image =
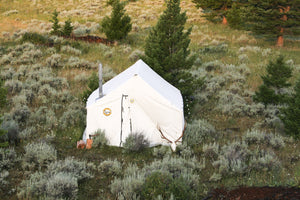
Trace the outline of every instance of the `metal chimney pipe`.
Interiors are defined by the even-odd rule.
[[[102,65],[100,62],[99,67],[98,73],[99,81],[99,98],[103,97],[102,81]]]

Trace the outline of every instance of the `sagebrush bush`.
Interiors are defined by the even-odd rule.
[[[224,176],[229,174],[233,175],[238,174],[244,174],[247,172],[248,168],[247,164],[246,164],[251,154],[250,150],[249,150],[247,145],[245,143],[237,141],[233,141],[235,142],[223,146],[220,151],[216,160],[212,162],[212,165],[217,168],[219,173]]]
[[[2,80],[5,80],[12,79],[13,76],[16,72],[13,67],[10,67],[6,68],[2,68],[1,73],[0,75]],[[0,62],[1,64],[1,60]]]
[[[90,174],[91,169],[89,164],[84,161],[79,161],[73,158],[67,157],[65,160],[57,161],[50,164],[48,168],[44,172],[38,171],[30,175],[29,179],[23,180],[18,189],[18,197],[24,199],[40,198],[51,199],[77,199],[78,186],[79,182],[92,177],[91,172]]]
[[[61,59],[62,59],[60,54],[54,54],[52,55],[46,59],[47,66],[53,68],[58,68],[62,66]]]
[[[117,160],[111,160],[109,159],[104,161],[99,164],[98,169],[99,170],[104,173],[112,176],[118,176],[122,174],[122,167],[121,163]]]
[[[265,140],[266,136],[266,133],[258,130],[256,129],[252,130],[247,130],[246,134],[243,137],[243,139],[246,143],[251,144],[260,144],[266,142]]]
[[[182,157],[187,159],[191,157],[192,157],[192,156],[194,153],[192,149],[185,143],[183,144],[177,145],[176,148],[176,153]]]
[[[168,156],[163,158],[163,160],[157,160],[147,165],[143,168],[139,170],[136,166],[129,165],[130,170],[125,170],[125,176],[122,178],[115,178],[111,185],[111,191],[116,197],[128,199],[138,198],[145,199],[149,198],[152,199],[157,197],[155,196],[151,196],[152,192],[151,191],[160,191],[164,193],[162,194],[159,192],[154,195],[158,195],[169,194],[174,193],[175,198],[182,199],[193,199],[197,193],[197,189],[199,184],[199,178],[197,173],[205,167],[194,158],[186,159],[179,157],[172,157]],[[161,181],[169,179],[167,186],[162,189]],[[159,180],[161,176],[162,180]],[[189,194],[186,194],[188,190]],[[163,175],[167,175],[166,177]],[[166,178],[169,177],[170,179]]]
[[[281,164],[277,157],[274,153],[266,151],[261,151],[258,156],[254,156],[251,158],[249,163],[250,167],[256,170],[265,170],[263,171],[269,170],[267,171],[279,169],[281,168]]]
[[[153,156],[157,157],[158,158],[163,158],[164,156],[168,156],[172,154],[172,151],[170,147],[169,146],[165,146],[161,145],[163,146],[155,147],[153,150]]]
[[[81,55],[82,52],[78,49],[72,47],[68,45],[63,46],[61,48],[61,52],[71,54],[77,55],[77,56]]]
[[[216,159],[218,155],[219,151],[219,144],[215,142],[214,143],[204,144],[202,148],[204,155],[209,158]]]
[[[69,127],[75,126],[79,124],[80,125],[84,124],[85,122],[85,111],[86,113],[84,106],[80,103],[75,101],[71,103],[70,103],[65,111],[59,120],[60,121],[60,125],[62,129]]]
[[[45,192],[45,196],[52,199],[59,199],[63,198],[72,199],[76,199],[78,190],[78,184],[76,178],[71,175],[73,174],[65,173],[59,173],[54,175],[48,180],[48,181],[46,185]]]
[[[18,124],[22,124],[22,125],[26,124],[26,123],[28,120],[31,114],[31,111],[27,105],[19,105],[14,108],[13,108],[12,112],[12,116],[13,120],[15,120]]]
[[[18,159],[17,154],[14,148],[0,148],[0,171],[7,170],[8,170],[14,166],[17,161],[18,163],[19,159],[19,157]]]
[[[139,132],[137,132],[129,135],[126,139],[123,145],[124,149],[127,151],[140,151],[149,146],[149,142],[147,138],[145,138],[144,134]]]
[[[212,45],[206,46],[200,49],[200,52],[203,53],[211,54],[214,53],[226,53],[228,50],[228,45],[223,43],[222,44]]]
[[[35,168],[44,168],[57,159],[57,153],[54,147],[43,142],[39,142],[41,143],[31,143],[27,144],[24,148],[25,152],[23,159],[23,164],[24,168],[34,169]]]
[[[6,140],[11,144],[19,145],[18,144],[20,139],[19,134],[19,126],[17,122],[13,120],[4,120],[1,125],[1,129],[5,130],[6,132],[6,136],[5,140]]]
[[[20,92],[21,92],[21,91],[23,88],[23,83],[21,81],[17,80],[9,80],[5,82],[5,86],[7,89],[8,93],[12,94],[16,94]]]
[[[193,146],[201,144],[203,141],[209,138],[215,138],[216,136],[216,131],[214,127],[209,123],[205,120],[201,119],[197,120],[195,120],[188,124],[186,128],[185,133],[183,137],[183,143],[187,144],[189,146]]]
[[[108,140],[106,137],[105,132],[104,130],[99,130],[101,129],[98,130],[91,135],[94,135],[93,140],[93,147],[102,147],[108,144],[109,141]]]
[[[47,170],[50,174],[53,173],[65,173],[70,174],[78,180],[80,181],[83,180],[88,179],[93,177],[94,176],[90,173],[91,169],[87,162],[85,161],[79,161],[72,157],[68,157],[64,159],[66,160],[60,160],[52,163],[48,165],[48,169]]]
[[[87,69],[95,68],[96,66],[96,65],[90,62],[83,59],[79,59],[78,57],[73,57],[71,56],[68,61],[66,65],[68,67],[72,68]]]
[[[247,103],[244,98],[239,95],[240,94],[235,94],[229,91],[221,91],[218,96],[219,97],[217,109],[221,111],[221,112],[225,114],[232,115],[243,116],[247,114],[248,107]]]
[[[130,61],[135,62],[139,59],[144,55],[144,52],[138,49],[135,50],[130,54],[128,58],[129,58]]]

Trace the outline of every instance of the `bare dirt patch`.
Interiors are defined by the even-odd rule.
[[[2,19],[0,22],[0,33],[4,32],[8,32],[12,33],[17,30],[21,29],[25,29],[27,26],[26,24],[21,21],[14,20],[8,19]],[[2,34],[0,34],[0,37],[2,37]]]
[[[276,187],[241,187],[230,191],[225,189],[215,189],[207,199],[222,200],[299,200],[300,198],[300,188],[296,188]]]

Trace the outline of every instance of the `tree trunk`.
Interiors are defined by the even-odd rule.
[[[280,29],[280,36],[278,36],[277,41],[277,42],[276,46],[281,47],[283,47],[284,43],[284,39],[283,37],[284,33],[284,29],[282,26]],[[279,9],[280,13],[286,13],[290,11],[290,6],[285,7],[287,8],[281,8]],[[283,15],[283,17],[281,18],[283,21],[287,21],[287,15]]]
[[[277,41],[277,42],[276,46],[281,47],[283,47],[284,41],[283,37],[282,35],[278,36]],[[282,27],[282,29],[283,29],[283,28]]]
[[[222,24],[225,25],[229,24],[228,23],[227,20],[225,16],[223,16]]]

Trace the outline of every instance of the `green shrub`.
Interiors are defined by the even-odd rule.
[[[48,39],[44,36],[38,33],[32,32],[26,32],[22,37],[21,41],[24,42],[30,42],[36,44],[46,44],[48,43]]]
[[[111,185],[111,191],[117,198],[132,199],[151,199],[163,197],[171,198],[172,194],[174,194],[175,199],[195,199],[198,191],[197,191],[199,184],[199,176],[196,174],[205,167],[194,158],[185,159],[181,157],[173,157],[169,156],[162,159],[164,160],[158,160],[146,165],[142,169],[138,169],[135,164],[127,167],[131,169],[125,170],[124,178],[116,178]]]
[[[108,140],[105,135],[105,131],[98,129],[100,130],[98,130],[92,134],[96,136],[93,137],[93,147],[102,147],[107,145],[109,141]]]
[[[23,166],[26,168],[32,169],[33,168],[44,168],[57,159],[57,153],[54,147],[51,146],[43,142],[39,142],[41,143],[31,143],[27,144],[24,148],[25,152],[23,159]]]
[[[143,133],[136,132],[138,133],[133,133],[128,136],[125,141],[123,145],[124,149],[127,151],[140,151],[149,146],[149,142],[145,137]]]
[[[7,170],[8,170],[14,166],[17,161],[18,163],[19,159],[19,157],[18,159],[17,154],[14,148],[0,148],[0,171]]]
[[[71,103],[70,103],[65,111],[59,120],[61,125],[61,128],[64,129],[70,127],[75,127],[79,125],[80,127],[84,125],[85,123],[85,111],[86,113],[84,106],[80,103],[75,101]]]
[[[60,198],[69,199],[76,199],[77,194],[78,190],[78,184],[76,178],[71,175],[73,174],[65,173],[58,173],[54,175],[47,181],[45,192],[45,196],[52,199],[62,199]]]
[[[52,55],[46,59],[47,66],[48,66],[52,68],[58,68],[62,66],[61,59],[61,55],[59,54],[54,54]]]
[[[79,161],[72,157],[68,157],[64,159],[66,160],[61,160],[54,162],[53,162],[49,165],[48,166],[47,172],[50,174],[57,174],[59,173],[72,174],[72,177],[74,177],[79,181],[80,181],[91,178],[94,176],[90,173],[91,169],[87,162],[85,161]]]
[[[27,107],[29,106],[23,105],[24,106],[18,105],[20,106],[15,107],[12,112],[12,116],[13,120],[15,120],[18,124],[22,125],[26,124],[26,123],[28,120],[31,114],[31,112],[29,108]]]
[[[216,131],[214,127],[209,123],[205,120],[201,119],[197,120],[195,120],[188,124],[186,128],[185,133],[183,137],[183,143],[188,145],[192,147],[200,144],[205,140],[209,138],[214,138],[216,135]]]
[[[171,190],[172,184],[174,181],[172,175],[169,173],[163,173],[158,171],[152,173],[147,177],[146,178],[142,188],[141,197],[142,199],[151,200],[159,195],[164,199],[168,199],[169,198],[171,194]]]
[[[89,164],[83,161],[79,161],[75,159],[69,157],[64,160],[53,162],[48,167],[44,172],[38,171],[30,176],[27,180],[23,180],[19,186],[18,191],[18,197],[22,199],[33,199],[37,198],[50,199],[77,199],[78,186],[79,182],[92,177],[91,172],[90,174],[91,169]]]
[[[164,156],[168,156],[172,154],[172,151],[170,147],[169,146],[165,146],[161,145],[163,146],[155,147],[153,150],[153,156],[157,157],[158,158],[163,158]]]
[[[98,165],[98,170],[99,170],[104,173],[112,176],[118,176],[122,174],[122,167],[121,163],[117,160],[113,160],[107,159],[109,160],[106,160],[100,163],[99,167]]]

